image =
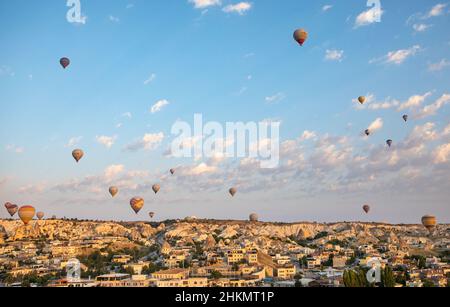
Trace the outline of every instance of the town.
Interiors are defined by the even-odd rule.
[[[192,216],[183,220],[166,221],[159,223],[135,222],[109,222],[54,219],[35,221],[26,226],[16,220],[0,220],[0,286],[7,287],[448,287],[450,276],[450,225],[438,225],[432,233],[420,225],[395,225],[372,223],[344,222],[331,224],[305,223],[288,224],[255,222],[200,220]],[[69,279],[66,266],[74,259],[79,262],[80,275]],[[379,279],[371,281],[365,277],[374,270]]]

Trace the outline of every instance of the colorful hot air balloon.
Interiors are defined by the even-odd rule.
[[[144,199],[139,197],[135,197],[130,200],[130,205],[135,212],[137,214],[138,214],[140,210],[144,207]]]
[[[19,210],[19,216],[22,221],[25,225],[28,225],[30,221],[34,218],[36,212],[34,207],[30,206],[22,206]]]
[[[363,208],[364,212],[368,214],[369,213],[371,208],[370,207],[369,205],[364,205]]]
[[[249,220],[252,222],[258,222],[259,217],[258,216],[256,213],[252,213],[251,215],[250,213]]]
[[[170,169],[170,172],[173,176],[175,173],[175,169]]]
[[[236,195],[237,191],[237,189],[233,187],[234,188],[230,188],[229,191],[230,195],[233,197]]]
[[[308,38],[308,32],[307,32],[303,29],[299,29],[295,31],[293,37],[294,35],[294,39],[301,45],[299,46],[303,46],[306,41]]]
[[[60,59],[60,63],[63,68],[66,69],[70,64],[70,59],[69,59],[65,57],[64,57]]]
[[[370,136],[370,131],[371,130],[367,129],[365,131],[366,136]]]
[[[366,100],[366,97],[365,96],[361,96],[357,98],[359,99],[357,100],[361,103],[359,104],[364,104]]]
[[[75,159],[77,163],[83,158],[84,154],[84,153],[81,149],[77,149],[72,152],[72,155],[74,159]]]
[[[160,185],[158,184],[156,184],[152,186],[152,189],[156,195],[160,190]]]
[[[423,217],[422,218],[422,223],[425,228],[431,233],[435,228],[437,224],[437,220],[435,216],[427,215]]]
[[[406,123],[408,120],[408,115],[403,115],[403,119]]]
[[[42,220],[43,219],[45,215],[44,212],[38,212],[36,215],[39,220]]]
[[[109,188],[109,192],[113,198],[118,194],[119,190],[117,187],[113,186]]]
[[[149,215],[151,219],[155,216],[155,213],[154,212],[150,212]]]
[[[8,201],[5,205],[5,207],[12,218],[18,211],[18,206],[10,203]]]
[[[386,141],[386,143],[390,148],[392,146],[393,142],[393,141],[389,139],[389,140]]]

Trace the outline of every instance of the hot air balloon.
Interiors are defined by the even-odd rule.
[[[366,100],[366,97],[365,96],[361,96],[357,98],[359,99],[357,100],[361,103],[359,104],[364,104]]]
[[[156,195],[160,190],[160,185],[158,184],[156,184],[152,186],[152,189]]]
[[[390,148],[392,146],[393,142],[393,141],[389,139],[389,140],[386,141],[386,143]]]
[[[370,136],[370,131],[371,130],[367,129],[365,131],[366,136]]]
[[[252,213],[251,215],[250,213],[249,220],[252,222],[258,222],[258,218],[259,219],[257,214],[256,213]]]
[[[308,32],[307,32],[303,29],[299,29],[295,31],[293,37],[294,35],[294,39],[301,45],[299,46],[303,46],[306,41],[308,38]]]
[[[36,215],[39,220],[42,220],[44,218],[45,214],[44,212],[38,212]]]
[[[5,205],[5,207],[12,218],[15,214],[16,214],[18,210],[18,206],[10,203],[8,201]]]
[[[113,186],[109,188],[109,192],[113,198],[118,194],[119,190],[117,187]]]
[[[233,197],[236,195],[237,191],[237,189],[233,187],[234,188],[230,188],[229,191],[230,195]]]
[[[66,69],[70,64],[70,59],[69,59],[65,57],[64,57],[60,59],[60,63],[63,68]]]
[[[371,208],[370,207],[369,205],[365,205],[364,204],[363,209],[365,212],[366,213],[368,214],[369,213]]]
[[[408,120],[408,115],[403,115],[403,119],[406,123]]]
[[[430,233],[434,230],[437,224],[437,220],[435,216],[427,215],[423,217],[422,218],[422,223],[425,228],[427,228]]]
[[[170,169],[170,172],[173,176],[175,173],[175,169]]]
[[[150,212],[149,215],[152,220],[155,215],[155,213],[154,212]]]
[[[84,154],[84,153],[81,149],[77,149],[72,152],[72,155],[74,159],[75,159],[77,163],[83,158]]]
[[[135,212],[137,214],[138,214],[140,210],[144,207],[144,199],[139,197],[135,197],[130,200],[130,205]]]
[[[30,206],[22,206],[19,210],[19,216],[22,221],[25,225],[28,225],[30,221],[34,218],[36,212],[34,207]]]

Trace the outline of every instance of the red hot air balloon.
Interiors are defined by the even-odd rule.
[[[70,59],[69,59],[65,57],[64,57],[60,59],[60,63],[63,68],[66,69],[70,64]]]
[[[5,207],[12,218],[18,211],[18,206],[10,203],[8,201],[5,205]]]

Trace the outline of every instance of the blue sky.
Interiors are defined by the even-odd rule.
[[[263,220],[300,221],[372,220],[394,222],[419,222],[422,215],[430,213],[438,215],[441,221],[450,222],[449,198],[450,166],[449,86],[450,76],[450,4],[443,1],[420,0],[407,2],[382,0],[381,22],[374,22],[365,1],[303,1],[297,0],[241,2],[237,0],[109,1],[80,0],[84,24],[69,23],[66,19],[68,8],[64,0],[27,1],[17,0],[0,2],[0,116],[3,127],[0,131],[0,200],[21,204],[32,204],[49,215],[129,220],[146,218],[147,211],[156,211],[160,219],[189,216],[244,219],[251,212],[259,212]],[[172,139],[171,127],[178,120],[192,122],[194,113],[201,113],[207,122],[281,120],[281,166],[273,171],[262,170],[248,159],[224,161],[178,160],[165,155]],[[138,218],[131,212],[127,200],[138,195],[146,198],[146,207]],[[304,47],[299,47],[291,37],[296,28],[306,28],[310,36]],[[70,151],[81,147],[87,154],[79,165],[74,164]],[[122,193],[113,201],[106,195],[109,185],[119,185]],[[73,61],[66,71],[59,66],[59,58],[68,56]],[[363,216],[361,206],[367,202],[373,206],[372,216]],[[226,193],[231,185],[239,188],[239,195],[232,200]],[[155,197],[150,188],[156,181],[162,184],[162,192]],[[361,135],[374,122],[374,134],[367,138]],[[361,107],[354,100],[361,95],[367,96],[367,103]],[[172,167],[178,167],[177,177],[168,177],[166,171]],[[395,144],[391,151],[385,148],[385,139],[393,139]],[[154,113],[149,110],[159,102],[168,103]],[[406,125],[400,117],[405,113],[411,116]]]

